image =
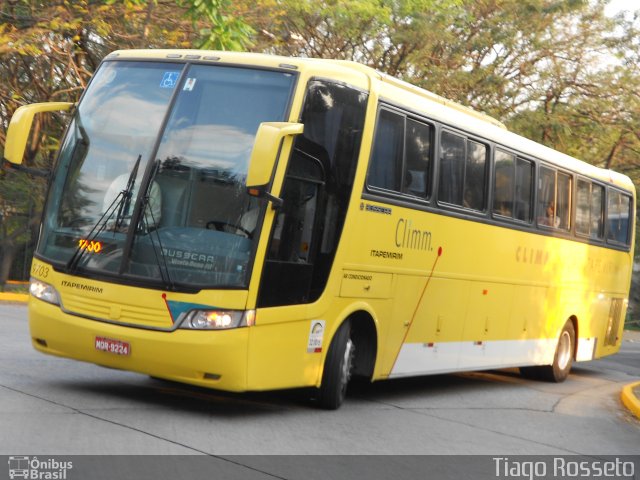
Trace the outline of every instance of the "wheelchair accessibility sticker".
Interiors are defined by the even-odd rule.
[[[164,73],[164,75],[160,83],[160,88],[174,88],[176,85],[180,76],[180,71],[169,71]]]

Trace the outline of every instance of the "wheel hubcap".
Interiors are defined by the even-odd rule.
[[[355,351],[355,347],[351,339],[349,338],[346,343],[342,365],[341,380],[341,388],[343,392],[346,391],[346,388],[351,376],[351,372],[353,363],[353,359]]]
[[[567,331],[563,331],[559,340],[558,349],[558,367],[562,370],[566,369],[570,362],[571,358],[571,352],[572,348],[571,343],[571,337]]]

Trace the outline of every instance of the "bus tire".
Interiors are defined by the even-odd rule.
[[[564,326],[559,337],[555,352],[553,364],[551,365],[528,367],[521,367],[520,371],[523,377],[557,383],[563,382],[568,376],[572,366],[574,356],[575,344],[575,330],[572,322],[569,319]]]
[[[351,338],[351,324],[348,319],[338,329],[330,345],[325,361],[321,383],[317,398],[319,406],[328,410],[334,410],[340,407],[344,400],[346,395],[347,386],[351,377],[354,362],[355,352],[355,345]]]

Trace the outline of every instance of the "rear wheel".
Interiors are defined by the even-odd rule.
[[[521,367],[520,371],[522,375],[528,378],[538,379],[558,383],[564,381],[568,376],[572,366],[574,356],[575,336],[575,331],[572,321],[567,321],[559,337],[552,365],[528,367]]]
[[[317,401],[322,408],[333,410],[338,409],[345,399],[348,384],[352,373],[355,355],[355,345],[351,338],[351,328],[350,321],[347,320],[340,326],[333,339],[329,348],[325,362],[321,385],[319,389]]]

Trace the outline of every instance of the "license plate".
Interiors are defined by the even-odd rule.
[[[130,343],[122,341],[111,339],[103,337],[95,337],[95,346],[96,350],[103,351],[114,354],[119,355],[129,355],[131,351]]]

